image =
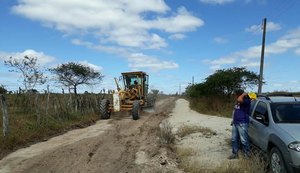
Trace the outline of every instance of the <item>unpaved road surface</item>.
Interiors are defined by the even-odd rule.
[[[177,167],[180,161],[177,157],[174,150],[169,147],[160,144],[157,133],[161,122],[168,121],[171,125],[173,133],[176,134],[181,127],[188,126],[198,126],[208,128],[215,132],[213,135],[206,135],[199,132],[190,134],[181,138],[177,137],[174,147],[180,149],[188,149],[193,152],[187,158],[197,166],[204,170],[214,169],[229,162],[226,158],[230,153],[230,147],[228,144],[231,129],[230,124],[231,119],[200,114],[190,109],[188,101],[171,97],[158,100],[155,107],[155,112],[142,114],[140,119],[135,122],[128,113],[113,114],[110,120],[99,120],[96,124],[86,128],[73,130],[63,135],[58,136],[44,142],[38,143],[27,148],[21,149],[0,160],[0,173],[17,173],[21,172],[30,173],[63,173],[67,172],[86,173],[147,173],[179,173],[184,172]]]
[[[95,125],[82,129],[73,130],[63,135],[58,136],[44,142],[38,143],[27,148],[21,149],[7,156],[0,161],[0,173],[20,172],[33,173],[47,173],[80,172],[84,173],[88,172],[113,173],[121,172],[125,173],[148,172],[177,172],[176,164],[174,160],[167,150],[159,145],[157,137],[157,133],[160,122],[168,116],[174,107],[176,98],[171,97],[159,100],[156,104],[155,108],[155,112],[142,114],[140,119],[135,122],[128,113],[113,114],[110,120],[100,120]]]
[[[230,164],[236,164],[236,160],[228,160],[227,158],[231,153],[231,125],[230,127],[231,119],[229,118],[201,114],[190,109],[188,101],[183,99],[176,100],[176,105],[172,112],[170,117],[166,120],[172,124],[174,134],[177,134],[178,130],[183,127],[197,127],[206,128],[212,132],[206,133],[196,132],[179,139],[176,143],[176,147],[182,150],[188,149],[193,152],[189,157],[190,162],[192,162],[198,169],[196,170],[204,170],[201,172],[205,172],[205,170],[212,170],[216,169],[221,166],[224,166]]]

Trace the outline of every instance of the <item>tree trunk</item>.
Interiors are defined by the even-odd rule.
[[[3,133],[4,137],[8,136],[9,132],[9,118],[7,109],[7,105],[6,100],[4,96],[5,95],[0,95],[1,98],[0,99],[1,104],[3,111]]]
[[[50,95],[49,84],[47,87],[47,96],[46,107],[46,111],[45,115],[46,119],[46,124],[48,124],[48,113],[49,105]]]
[[[77,85],[74,85],[74,94],[77,95]]]

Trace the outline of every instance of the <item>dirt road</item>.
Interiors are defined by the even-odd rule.
[[[230,147],[227,142],[230,138],[230,119],[219,117],[200,114],[194,111],[190,110],[188,101],[172,97],[168,97],[160,100],[156,103],[155,112],[142,114],[141,119],[134,121],[128,113],[118,115],[114,114],[110,120],[99,120],[96,124],[86,128],[74,130],[41,143],[17,151],[0,160],[0,173],[17,173],[21,172],[30,173],[60,173],[64,172],[93,173],[116,173],[120,172],[125,173],[163,173],[168,172],[177,173],[184,172],[177,168],[178,162],[186,160],[193,167],[201,167],[196,170],[212,170],[221,165],[228,165],[230,161],[225,158],[230,154]],[[184,151],[186,158],[177,159],[174,151],[169,148],[160,146],[158,136],[159,126],[162,121],[169,121],[175,135],[180,127],[191,127],[196,126],[208,128],[214,132],[209,135],[199,132],[195,132],[182,138],[177,138],[174,146],[180,151]]]
[[[0,161],[0,173],[21,172],[35,173],[60,172],[101,172],[105,173],[130,172],[164,172],[168,171],[175,172],[180,172],[176,167],[175,158],[172,158],[165,148],[161,148],[157,140],[157,132],[160,122],[168,116],[174,107],[176,98],[171,97],[157,101],[155,112],[151,113],[143,113],[140,119],[136,121],[132,120],[130,114],[124,113],[115,115],[109,120],[100,120],[94,125],[87,128],[74,130],[60,136],[55,137],[47,141],[33,145],[27,148],[21,149],[7,156]]]

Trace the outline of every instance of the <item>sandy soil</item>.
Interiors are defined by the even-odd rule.
[[[202,135],[201,133],[195,133],[178,140],[175,146],[180,147],[192,148],[195,152],[193,160],[197,160],[206,167],[212,168],[226,161],[226,157],[230,154],[230,148],[226,141],[230,136],[230,119],[204,115],[199,114],[189,109],[188,103],[186,100],[170,97],[157,101],[155,108],[155,112],[142,114],[140,119],[136,121],[132,120],[130,114],[124,113],[115,115],[109,120],[100,120],[96,124],[86,128],[74,130],[62,135],[17,151],[0,160],[0,173],[19,172],[33,173],[38,172],[55,172],[59,173],[64,172],[98,172],[109,173],[126,172],[130,173],[141,172],[149,173],[156,172],[184,172],[177,168],[178,160],[173,151],[160,145],[157,136],[159,125],[162,121],[169,121],[172,125],[174,134],[182,125],[195,125],[203,127],[207,127],[215,131],[215,135],[209,136]]]
[[[193,153],[190,160],[196,163],[197,165],[205,170],[214,169],[222,164],[225,164],[230,161],[226,158],[231,154],[230,140],[231,136],[231,128],[230,124],[231,120],[230,118],[226,118],[201,114],[198,113],[190,109],[188,101],[183,99],[179,99],[176,103],[175,109],[171,115],[167,120],[172,124],[173,128],[173,133],[177,133],[178,129],[185,126],[187,127],[191,127],[195,126],[207,128],[214,132],[214,133],[208,135],[200,133],[194,133],[184,137],[177,142],[176,146],[182,149],[192,149]]]

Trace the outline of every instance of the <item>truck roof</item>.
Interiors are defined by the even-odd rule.
[[[135,71],[131,72],[124,72],[120,74],[124,75],[128,75],[132,74],[135,75],[144,74],[142,75],[147,75],[146,72],[140,71]]]

